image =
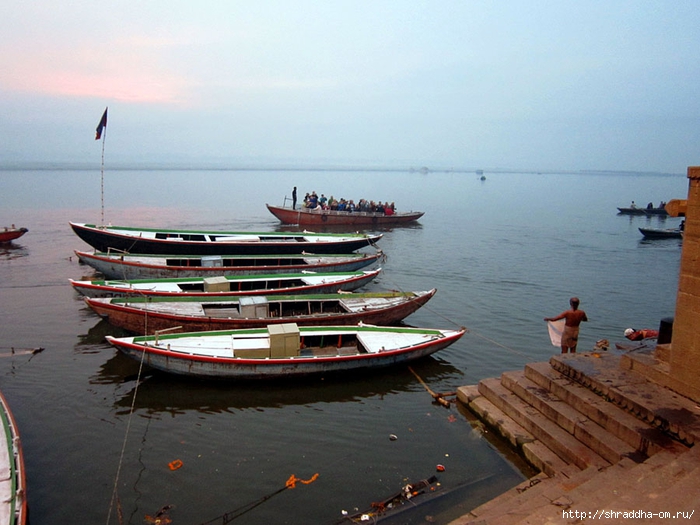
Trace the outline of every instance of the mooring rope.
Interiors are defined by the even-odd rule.
[[[283,492],[288,489],[293,489],[296,487],[296,483],[309,484],[313,483],[318,478],[319,474],[315,473],[309,480],[305,480],[298,478],[293,474],[288,479],[285,483],[285,486],[271,493],[264,496],[258,500],[249,503],[200,524],[201,525],[207,525],[215,523],[221,520],[221,524],[225,525],[253,510],[275,496]]]
[[[135,404],[140,383],[146,352],[144,351],[139,365],[139,369],[136,380],[136,386],[135,386],[131,404],[121,451],[116,474],[106,522],[109,525],[113,508],[116,500],[118,505],[118,511],[120,518],[122,515],[121,506],[119,503],[118,493],[117,492],[119,479],[124,457],[127,442],[133,416]]]

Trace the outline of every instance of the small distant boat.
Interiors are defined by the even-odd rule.
[[[10,227],[5,227],[0,230],[0,244],[4,243],[8,243],[22,236],[29,231],[27,228],[17,228],[13,225]]]
[[[618,207],[618,213],[626,215],[650,215],[667,216],[668,212],[666,211],[665,207],[654,207],[650,208],[634,207]]]
[[[237,276],[198,277],[177,279],[111,280],[70,280],[73,287],[82,294],[88,297],[158,296],[174,297],[179,296],[228,296],[322,293],[336,293],[340,290],[351,291],[361,287],[373,280],[380,273],[381,269],[339,273],[308,273]]]
[[[318,253],[350,253],[367,246],[374,245],[383,235],[343,234],[321,234],[310,232],[244,232],[150,229],[115,226],[99,226],[88,224],[71,222],[70,226],[81,239],[96,250],[106,252],[111,249],[130,253],[157,254],[228,255],[286,254],[307,252]]]
[[[316,226],[379,226],[405,224],[417,221],[425,212],[399,212],[389,215],[377,212],[352,212],[344,211],[300,208],[294,209],[283,207],[274,206],[267,204],[268,210],[284,224],[292,224]]]
[[[17,425],[6,399],[0,391],[0,430],[4,439],[0,447],[0,469],[3,473],[0,477],[0,520],[1,524],[22,525],[27,523],[27,513],[26,480],[23,451]]]
[[[152,367],[169,373],[208,378],[235,379],[273,379],[298,377],[307,375],[379,368],[401,364],[430,355],[449,346],[462,337],[467,329],[450,330],[396,327],[359,326],[300,327],[293,323],[267,326],[259,329],[168,334],[117,338],[107,335],[106,340],[127,355]]]
[[[265,327],[271,324],[294,323],[298,325],[348,325],[362,323],[377,325],[388,325],[402,320],[417,310],[431,299],[437,290],[433,289],[428,291],[412,292],[378,292],[331,294],[282,295],[220,298],[183,297],[165,298],[85,298],[85,302],[99,315],[108,320],[110,324],[138,334],[153,333],[165,329],[183,332],[222,330]]]
[[[682,238],[683,234],[682,230],[680,228],[666,229],[644,228],[639,228],[639,230],[645,238],[653,239],[670,238]]]
[[[132,279],[177,278],[215,276],[224,273],[234,275],[255,275],[309,271],[320,272],[346,272],[357,271],[378,261],[384,255],[379,249],[376,253],[320,254],[259,255],[255,256],[239,255],[213,255],[209,256],[185,255],[132,254],[113,252],[93,252],[75,251],[80,261],[93,267],[109,279]]]
[[[618,212],[619,214],[628,215],[645,215],[645,210],[644,208],[634,207],[618,207]]]
[[[668,216],[668,212],[666,211],[665,207],[660,207],[662,208],[646,208],[643,210],[645,215],[653,215],[664,216]]]

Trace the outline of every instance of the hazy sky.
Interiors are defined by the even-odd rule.
[[[246,164],[422,165],[433,167],[633,170],[684,173],[687,166],[700,164],[700,5],[697,1],[549,0],[414,1],[350,0],[204,0],[94,1],[6,0],[0,4],[0,164],[9,161],[66,161],[100,163],[101,142],[94,140],[95,128],[106,106],[110,107],[105,149],[108,162],[226,160]]]

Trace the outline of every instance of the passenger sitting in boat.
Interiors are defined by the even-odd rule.
[[[326,209],[327,207],[327,199],[324,194],[321,194],[321,196],[318,200],[319,205],[323,208]]]
[[[653,203],[651,202],[650,201],[647,205],[647,209],[651,210],[652,208],[653,210]]]
[[[384,211],[385,215],[390,216],[394,214],[394,211],[392,207],[387,202],[384,206]]]
[[[636,330],[632,328],[627,328],[624,333],[625,337],[631,340],[636,341],[645,339],[650,338],[657,338],[659,334],[658,330],[644,329],[640,330]]]
[[[351,199],[348,203],[346,207],[346,211],[350,212],[354,212],[356,209],[356,207],[353,200]]]
[[[318,197],[316,193],[314,192],[313,191],[308,201],[307,206],[310,209],[315,209],[318,205]]]
[[[636,209],[637,207],[636,203],[633,201],[632,200],[630,207],[632,209]]]

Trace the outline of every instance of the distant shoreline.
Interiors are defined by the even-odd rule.
[[[559,174],[582,175],[678,176],[687,176],[683,173],[648,172],[625,170],[575,170],[567,169],[557,170],[549,169],[545,170],[509,168],[477,168],[394,166],[320,165],[252,165],[217,162],[208,162],[194,163],[180,162],[172,164],[142,162],[144,163],[109,163],[104,170],[115,171],[257,171],[324,172],[370,172],[415,173],[426,175],[433,173],[455,173],[479,175],[498,174],[531,174],[536,175]],[[100,171],[100,164],[67,162],[18,162],[0,164],[0,171]]]

